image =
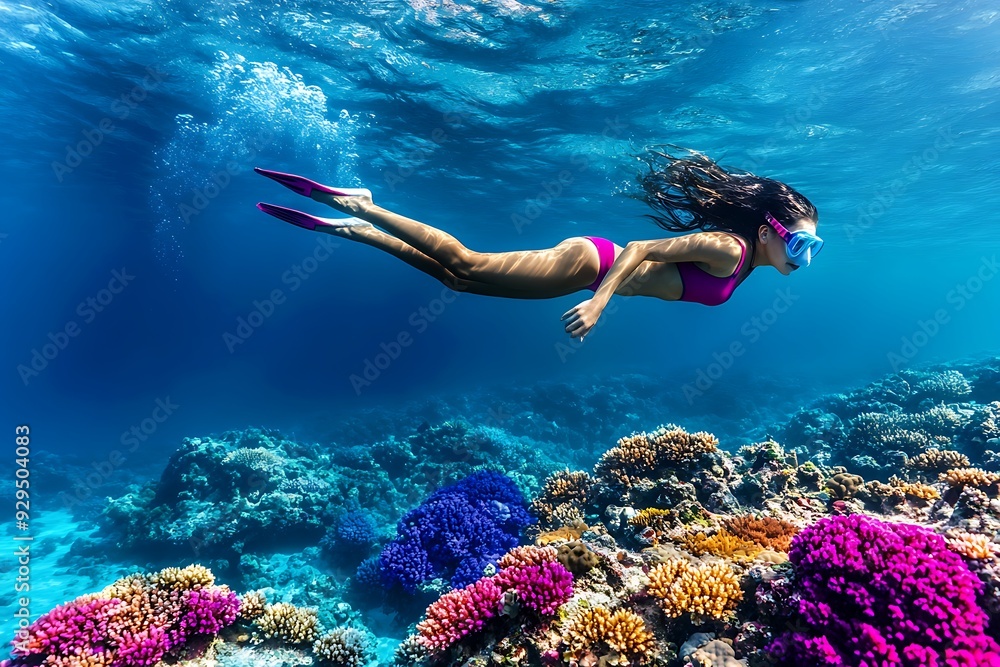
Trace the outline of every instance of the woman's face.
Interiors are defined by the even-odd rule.
[[[773,266],[785,276],[801,268],[789,259],[786,251],[787,247],[785,242],[770,225],[762,225],[758,231],[758,249],[763,251],[769,262]],[[793,224],[787,224],[779,220],[790,232],[801,230],[816,234],[817,226],[815,221],[804,217],[796,220]]]

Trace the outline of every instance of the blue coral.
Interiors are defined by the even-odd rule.
[[[490,471],[480,471],[455,484],[438,490],[419,506],[405,515],[397,526],[398,537],[383,549],[379,561],[383,582],[389,586],[398,585],[411,592],[421,583],[436,577],[449,578],[453,588],[462,587],[479,579],[488,565],[493,564],[507,551],[518,545],[522,530],[532,522],[524,497],[513,482],[503,474]]]

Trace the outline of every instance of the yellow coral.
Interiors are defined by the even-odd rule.
[[[956,468],[965,468],[970,466],[970,462],[967,456],[956,451],[950,450],[940,450],[936,448],[930,448],[922,453],[906,460],[905,465],[909,469],[921,471],[940,472]]]
[[[941,474],[939,480],[947,483],[951,486],[970,486],[981,489],[989,487],[1000,483],[1000,474],[990,472],[977,468],[955,468]]]
[[[653,635],[647,631],[643,619],[627,609],[620,609],[612,613],[606,607],[596,606],[581,610],[573,619],[564,638],[570,649],[563,657],[578,658],[584,653],[590,651],[602,656],[612,652],[632,662],[641,663],[650,659],[655,648]]]
[[[159,588],[173,590],[196,590],[214,585],[214,576],[210,570],[199,564],[192,564],[183,568],[169,567],[148,576],[148,581]]]
[[[680,558],[663,563],[649,572],[648,593],[659,599],[664,612],[671,617],[678,617],[690,612],[693,622],[700,624],[708,618],[723,619],[736,609],[743,596],[738,576],[731,567],[723,563],[693,565]]]
[[[640,479],[655,473],[661,468],[674,464],[690,462],[704,454],[717,451],[718,440],[713,434],[703,431],[690,434],[676,425],[662,426],[651,433],[641,432],[619,439],[617,445],[604,453],[595,468],[595,472],[599,475],[607,477],[628,489]]]
[[[258,618],[263,614],[267,604],[266,596],[263,591],[251,591],[246,593],[240,597],[239,615],[242,619],[249,620],[253,620]]]
[[[704,533],[689,533],[682,538],[681,542],[688,551],[695,555],[713,554],[740,560],[750,560],[763,550],[763,547],[754,542],[743,539],[725,530],[721,530],[713,535],[709,536]]]
[[[263,613],[255,622],[263,637],[267,639],[274,638],[290,644],[302,644],[312,642],[316,639],[319,628],[319,623],[316,609],[299,607],[284,602],[266,606]]]
[[[649,508],[640,511],[628,520],[629,525],[639,527],[649,527],[660,532],[665,532],[669,530],[674,522],[677,513],[673,510],[660,509],[656,508]]]

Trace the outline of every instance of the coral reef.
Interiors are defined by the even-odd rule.
[[[730,615],[743,598],[740,580],[733,568],[723,563],[705,563],[694,565],[684,559],[673,559],[659,565],[649,572],[648,593],[659,600],[662,608],[669,617],[677,617],[689,613],[695,623],[702,623],[706,618],[723,619]]]
[[[800,601],[791,618],[804,629],[779,635],[770,649],[780,664],[797,665],[818,661],[822,664],[874,664],[922,665],[941,664],[976,666],[1000,665],[1000,647],[983,633],[988,619],[975,600],[981,585],[957,555],[949,551],[943,538],[925,529],[908,524],[891,524],[862,516],[828,517],[803,530],[796,538],[789,557],[796,570],[791,594]]]
[[[133,575],[116,581],[98,593],[81,596],[44,614],[17,635],[12,642],[14,660],[0,662],[5,667],[36,665],[43,661],[47,664],[84,667],[102,665],[125,667],[152,665],[168,657],[175,659],[190,657],[198,637],[214,635],[236,620],[240,599],[226,586],[216,586],[211,572],[197,564],[184,568],[173,568],[148,575]]]
[[[388,586],[399,585],[405,590],[413,592],[417,585],[435,577],[448,577],[456,589],[476,580],[508,550],[517,546],[520,534],[531,522],[523,496],[511,480],[498,472],[482,471],[469,476],[460,482],[436,491],[417,508],[406,514],[398,523],[398,537],[383,549],[379,561],[383,580]]]

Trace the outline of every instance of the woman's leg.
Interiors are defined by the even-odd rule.
[[[570,293],[588,285],[596,278],[598,270],[597,253],[591,242],[581,237],[568,239],[549,249],[491,253],[483,253],[470,250],[451,235],[431,226],[392,212],[373,204],[369,198],[362,196],[338,197],[314,190],[311,197],[343,212],[367,221],[383,229],[437,262],[457,278],[493,285],[497,287],[546,295],[534,298],[546,298]]]
[[[333,235],[359,242],[383,250],[436,279],[454,291],[509,298],[534,299],[552,298],[569,293],[563,290],[553,292],[538,289],[524,290],[509,288],[457,277],[438,262],[403,241],[372,226],[353,226],[321,230]]]

